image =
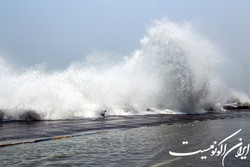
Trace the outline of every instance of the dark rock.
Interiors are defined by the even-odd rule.
[[[1,109],[0,111],[0,121],[3,120],[4,116],[4,113]]]
[[[28,110],[26,111],[18,117],[21,118],[19,119],[33,121],[37,120],[41,120],[41,115],[40,115],[34,111],[30,110]]]

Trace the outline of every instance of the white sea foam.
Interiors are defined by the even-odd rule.
[[[22,69],[17,69],[13,68],[1,59],[0,64],[0,108],[4,114],[4,119],[17,119],[30,117],[27,111],[40,119],[56,119],[94,117],[98,116],[102,110],[107,110],[110,115],[157,113],[203,113],[209,110],[220,110],[221,94],[220,89],[220,85],[222,85],[214,75],[216,67],[221,59],[220,52],[215,48],[211,42],[195,32],[190,23],[178,24],[165,20],[163,21],[155,21],[152,27],[148,29],[147,34],[141,39],[141,47],[119,62],[100,65],[82,63],[74,63],[63,71],[52,72],[48,73],[42,65],[30,68]]]

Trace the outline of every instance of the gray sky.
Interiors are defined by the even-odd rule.
[[[250,90],[250,77],[249,73],[250,69],[249,65],[250,61],[250,0],[141,0],[55,0],[0,0],[0,51],[6,53],[8,59],[18,64],[25,66],[30,66],[41,63],[47,63],[49,69],[65,68],[72,62],[80,60],[84,60],[85,56],[93,50],[109,52],[114,52],[124,55],[129,54],[140,46],[139,42],[154,19],[161,19],[165,17],[175,22],[192,21],[204,36],[213,41],[226,53],[231,60],[235,62],[235,72],[225,76],[226,80],[235,77],[231,84],[236,87],[240,87]]]

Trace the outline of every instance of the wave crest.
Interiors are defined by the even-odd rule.
[[[11,115],[13,119],[56,119],[94,117],[99,116],[102,110],[107,110],[109,115],[137,114],[170,112],[195,113],[203,113],[210,110],[221,110],[220,103],[219,81],[214,76],[214,70],[218,64],[221,56],[219,51],[207,39],[196,33],[191,24],[178,24],[164,20],[162,21],[155,21],[152,27],[148,29],[148,33],[141,39],[141,48],[136,50],[121,61],[112,65],[108,64],[99,69],[96,65],[73,64],[65,70],[51,73],[47,72],[42,65],[22,70],[12,68],[3,61],[0,60],[0,107],[6,113],[0,112],[0,119],[4,119],[4,115]]]

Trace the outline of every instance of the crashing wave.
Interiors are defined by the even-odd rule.
[[[22,69],[16,69],[2,60],[0,62],[0,107],[3,111],[0,114],[0,120],[8,116],[12,119],[27,119],[31,120],[42,119],[59,119],[76,118],[95,117],[99,116],[102,111],[106,110],[108,115],[124,115],[154,113],[204,113],[208,111],[214,110],[218,111],[222,110],[218,80],[215,76],[215,68],[221,57],[220,52],[207,39],[196,33],[190,24],[178,24],[168,21],[155,21],[152,27],[148,29],[147,34],[141,39],[141,47],[119,62],[112,65],[108,64],[100,68],[94,64],[86,66],[83,63],[73,64],[63,71],[48,73],[42,65],[30,68]]]

